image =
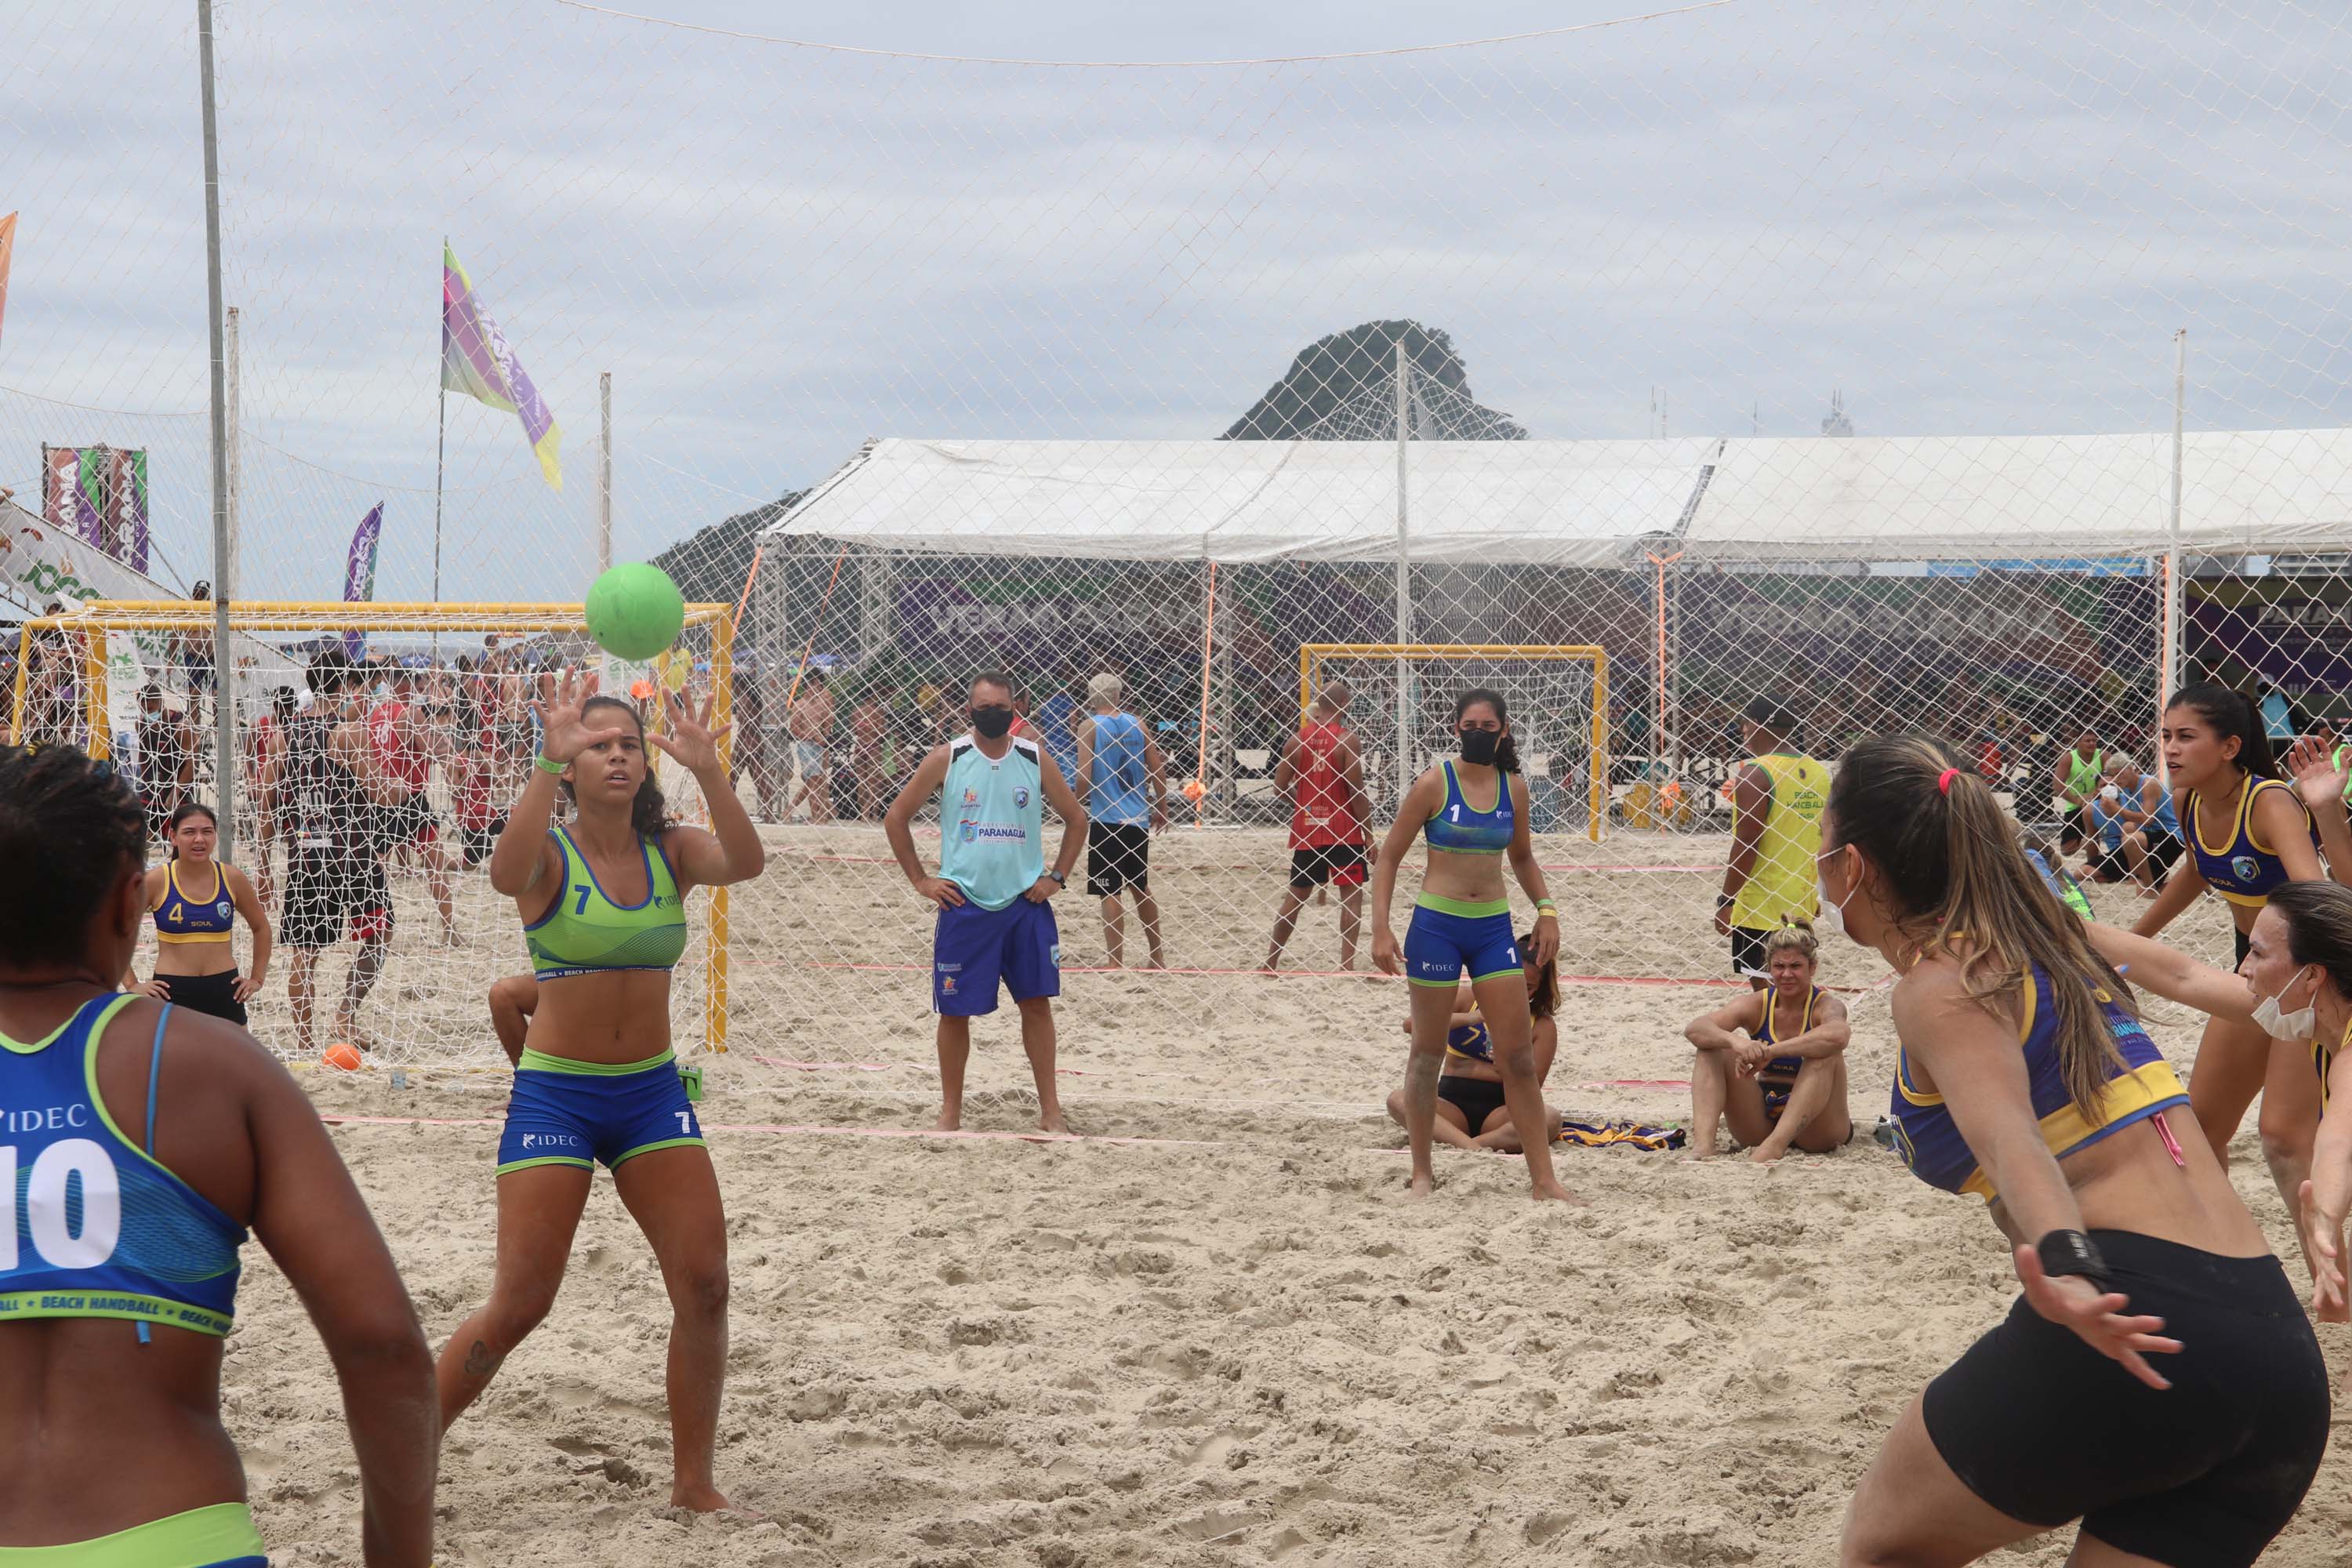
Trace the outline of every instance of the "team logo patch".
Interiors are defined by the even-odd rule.
[[[976,805],[979,802],[979,797],[976,790],[968,787],[963,795],[963,804],[968,806]]]
[[[955,994],[957,988],[957,981],[952,975],[941,975],[940,982],[942,994]]]
[[[1025,808],[1029,802],[1029,792],[1026,786],[1015,788],[1013,797],[1014,803],[1017,808]]]
[[[978,824],[966,818],[960,823],[960,835],[961,841],[969,844],[976,842]]]
[[[217,918],[226,921],[232,914],[232,904],[225,900],[218,902],[215,907],[215,911]]]
[[[1049,946],[1049,961],[1055,967],[1058,968],[1062,961],[1062,950],[1057,942]]]
[[[2260,867],[2255,858],[2246,855],[2241,855],[2233,858],[2231,863],[2231,871],[2240,880],[2252,881],[2259,876]]]

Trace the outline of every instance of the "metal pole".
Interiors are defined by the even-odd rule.
[[[601,432],[598,479],[598,510],[595,560],[599,576],[612,566],[612,434],[611,373],[600,373]]]
[[[443,517],[443,495],[446,440],[446,385],[436,383],[436,454],[434,526],[432,601],[437,605],[440,601]],[[444,365],[446,369],[447,328],[445,300],[443,321]],[[445,234],[445,257],[447,253],[448,242]],[[437,632],[436,637],[436,658],[437,663]]]
[[[235,848],[234,704],[230,700],[231,684],[221,667],[231,656],[229,631],[231,600],[225,327],[221,256],[217,126],[215,110],[212,0],[197,0],[206,245],[213,544],[215,780],[221,858],[227,859]]]
[[[1398,547],[1395,572],[1395,641],[1402,646],[1412,642],[1409,554],[1408,444],[1411,434],[1410,400],[1410,369],[1406,346],[1401,337],[1395,345],[1395,407],[1397,454],[1396,513]],[[1397,778],[1400,801],[1409,792],[1413,779],[1413,700],[1409,659],[1401,652],[1397,660]]]
[[[227,412],[228,536],[227,560],[219,565],[215,580],[215,593],[223,599],[233,597],[236,590],[231,585],[241,582],[241,451],[240,311],[232,306],[225,310],[226,332],[226,401]]]
[[[2159,723],[2168,697],[2178,685],[2185,654],[2185,599],[2181,559],[2186,347],[2186,328],[2176,331],[2176,377],[2170,501],[2164,608],[2164,645],[2161,652],[2156,711]],[[2159,768],[2163,767],[2161,746],[2157,748]]]

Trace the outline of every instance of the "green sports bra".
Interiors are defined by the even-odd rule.
[[[613,971],[673,969],[683,955],[688,937],[682,896],[667,858],[656,839],[639,836],[649,883],[646,901],[635,906],[618,906],[606,896],[588,862],[560,825],[550,828],[564,863],[562,890],[546,915],[524,928],[535,974],[541,981]]]

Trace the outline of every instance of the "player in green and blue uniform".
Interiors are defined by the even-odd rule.
[[[665,690],[666,733],[648,735],[634,704],[595,693],[596,680],[541,677],[542,751],[489,859],[489,881],[522,912],[538,987],[498,1153],[498,1264],[490,1298],[444,1345],[437,1371],[444,1428],[478,1398],[502,1361],[551,1309],[598,1163],[611,1170],[616,1191],[652,1244],[674,1309],[667,1384],[673,1437],[673,1506],[706,1511],[730,1507],[713,1480],[716,1427],[726,1359],[728,1273],[724,1210],[698,1118],[698,1071],[678,1068],[670,1045],[670,973],[687,946],[683,900],[694,887],[741,883],[763,869],[765,850],[730,784],[707,701],[698,715]],[[693,773],[710,812],[710,830],[672,825],[646,751],[650,743]],[[569,826],[551,824],[559,786],[577,811]]]
[[[286,1071],[240,1026],[163,1001],[118,993],[146,913],[142,805],[110,768],[71,748],[0,748],[0,1564],[55,1568],[265,1568],[236,1451],[219,1417],[224,1337],[234,1323],[242,1246],[249,1226],[304,1304],[338,1372],[358,1463],[363,1536],[370,1568],[424,1568],[430,1559],[437,1441],[427,1347],[388,1250],[315,1112]],[[273,1355],[249,1331],[241,1339],[247,1357]]]

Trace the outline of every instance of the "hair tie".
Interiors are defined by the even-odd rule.
[[[1961,771],[1957,767],[1948,767],[1940,773],[1937,783],[1939,794],[1948,796],[1953,783]]]

